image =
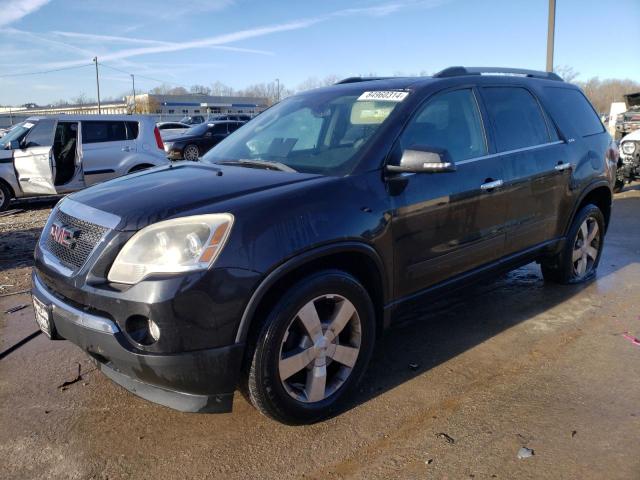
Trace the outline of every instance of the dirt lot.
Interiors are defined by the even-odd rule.
[[[472,288],[443,305],[416,313],[417,322],[391,331],[383,338],[356,402],[346,413],[323,423],[306,427],[284,427],[261,416],[238,395],[231,415],[182,414],[138,399],[104,378],[81,351],[67,342],[50,342],[40,335],[0,361],[0,478],[367,478],[460,478],[640,479],[640,347],[632,338],[640,335],[640,188],[634,187],[616,197],[613,218],[597,280],[585,286],[557,287],[543,284],[537,265],[528,266],[488,284]],[[0,217],[0,284],[8,284],[0,294],[25,289],[32,246],[51,202],[13,216]],[[30,307],[5,315],[5,309],[30,302],[28,294],[0,297],[0,350],[5,350],[36,330]],[[534,450],[534,455],[523,460],[516,457],[521,446]],[[80,363],[83,378],[63,389],[59,386],[75,377]]]

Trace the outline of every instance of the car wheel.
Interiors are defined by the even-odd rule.
[[[341,408],[360,380],[371,357],[375,340],[375,315],[371,300],[365,288],[351,275],[340,271],[323,271],[304,279],[284,294],[272,309],[253,342],[255,346],[245,381],[245,393],[256,408],[265,415],[287,424],[307,424],[326,418]]]
[[[600,209],[594,205],[588,204],[576,216],[571,227],[564,246],[559,254],[549,259],[545,259],[541,262],[542,272],[545,280],[562,284],[579,283],[588,280],[594,276],[600,259],[604,243],[605,222],[604,217]]]
[[[192,161],[197,161],[199,157],[199,150],[197,146],[193,144],[190,144],[185,147],[183,151],[183,157],[185,160]]]
[[[0,211],[5,211],[8,207],[11,200],[11,194],[8,188],[1,181],[0,183]]]

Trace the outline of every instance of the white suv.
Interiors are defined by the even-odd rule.
[[[100,182],[140,170],[169,163],[165,153],[160,134],[153,119],[142,116],[88,115],[60,115],[43,117],[32,117],[11,129],[0,141],[0,211],[7,208],[11,198],[70,193]]]

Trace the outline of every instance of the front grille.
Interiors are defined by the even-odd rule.
[[[56,242],[52,237],[49,231],[42,233],[46,235],[45,246],[46,250],[55,256],[64,265],[75,270],[79,269],[85,262],[92,251],[108,230],[107,228],[73,217],[59,210],[51,224],[56,223],[79,230],[79,234],[76,239],[73,249]]]

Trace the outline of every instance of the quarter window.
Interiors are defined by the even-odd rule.
[[[530,92],[523,88],[517,87],[487,87],[482,89],[487,105],[487,110],[494,127],[496,145],[498,152],[502,152],[546,143],[550,141],[549,133],[541,110],[537,101]]]
[[[127,132],[125,122],[121,121],[82,121],[82,144],[93,143],[97,143],[127,140]],[[134,122],[126,122],[129,123],[136,123]]]
[[[548,107],[554,118],[556,118],[561,128],[565,126],[575,130],[578,135],[585,136],[601,133],[604,131],[603,125],[593,108],[583,94],[579,90],[566,88],[550,87],[545,87],[545,93],[549,100],[549,105]]]
[[[408,125],[400,138],[400,145],[403,150],[416,146],[445,148],[454,162],[485,155],[487,150],[479,109],[473,93],[470,89],[463,89],[437,95],[426,103]]]

